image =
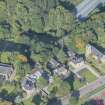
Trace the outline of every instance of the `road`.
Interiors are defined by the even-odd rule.
[[[79,89],[80,93],[80,96],[83,96],[92,91],[104,85],[105,85],[105,76],[101,76],[101,77],[96,80],[96,81],[89,84]]]

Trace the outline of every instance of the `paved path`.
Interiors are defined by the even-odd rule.
[[[95,98],[94,97],[99,95],[100,93],[105,92],[105,88],[100,91],[90,96],[89,99]]]
[[[85,65],[81,67],[71,71],[76,74],[78,78],[79,77],[80,79],[80,74],[79,76],[78,72],[81,71],[86,68],[91,72],[98,78],[101,76],[95,71],[95,69],[90,66],[85,64]]]
[[[67,95],[61,98],[62,104],[63,105],[69,105],[69,99],[70,95]]]
[[[96,72],[96,70],[92,67],[88,65],[86,65],[86,68],[88,68],[88,70],[92,72],[95,76],[99,78],[100,76],[100,74]]]
[[[84,65],[79,68],[77,68],[71,71],[74,73],[77,73],[87,67],[85,66],[87,65]]]
[[[91,83],[87,85],[86,86],[79,89],[80,93],[80,96],[83,96],[92,91],[104,85],[105,85],[105,76],[102,76],[94,82]]]
[[[26,100],[30,98],[30,97],[35,95],[41,91],[39,89],[35,89],[35,90],[31,96],[31,94],[27,94],[26,97],[22,98],[21,102]]]

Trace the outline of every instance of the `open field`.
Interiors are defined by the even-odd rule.
[[[95,70],[99,73],[101,74],[99,75],[105,75],[105,64],[101,63],[101,62],[96,60],[89,57],[87,60],[89,64],[93,67],[94,67]]]
[[[96,76],[92,73],[91,74],[91,70],[90,72],[87,68],[82,70],[79,72],[79,75],[83,78],[85,78],[88,83],[92,82],[96,80]]]
[[[16,89],[16,87],[10,84],[7,84],[3,85],[0,89],[1,90],[5,90],[9,93],[14,92]]]
[[[77,90],[82,87],[86,85],[86,82],[81,82],[79,78],[75,76],[74,87],[76,90]]]
[[[24,103],[24,105],[34,105],[32,101],[32,97],[30,97],[30,98],[26,100],[22,103]]]
[[[76,69],[74,72],[75,76],[73,77],[75,77],[74,84],[75,89],[78,89],[88,84],[88,83],[95,82],[93,81],[97,80],[97,76],[93,73],[95,72],[90,72],[92,71],[88,69],[90,68],[88,68],[84,66],[84,67],[80,69]]]

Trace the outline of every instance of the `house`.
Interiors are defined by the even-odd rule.
[[[46,71],[45,70],[42,74],[42,76],[46,81],[47,79],[47,81],[49,84],[53,82],[53,77]]]
[[[52,75],[55,75],[56,74],[60,76],[62,75],[66,75],[68,71],[65,67],[65,65],[64,65],[59,61],[56,59],[56,60],[52,58],[48,63],[49,68],[51,71]]]
[[[78,68],[84,65],[85,62],[83,57],[79,56],[75,56],[72,60],[71,58],[69,64],[71,64],[74,68]]]
[[[33,79],[35,79],[33,80],[38,79],[42,76],[43,70],[38,70],[34,71],[31,75],[30,73],[29,77],[32,81]]]
[[[76,16],[78,20],[82,20],[86,19],[93,10],[99,6],[103,4],[101,3],[105,3],[105,0],[83,0],[80,4],[76,6]]]
[[[100,62],[105,63],[105,54],[103,53],[93,46],[89,44],[87,45],[86,46],[86,57],[87,57],[91,55],[93,56],[91,57],[93,57],[97,60],[102,61]]]
[[[59,65],[60,67],[60,63],[56,60],[53,58],[48,62],[48,68],[53,69],[57,68]]]
[[[80,55],[75,53],[75,51],[74,53],[72,49],[68,49],[67,54],[69,58],[69,64],[73,66],[75,68],[76,68],[80,67],[84,65],[84,60],[83,56]]]
[[[35,91],[35,89],[36,81],[41,77],[45,78],[46,79],[48,83],[52,83],[53,81],[52,75],[51,77],[47,72],[46,72],[43,70],[39,70],[41,69],[37,70],[36,69],[33,73],[32,71],[32,74],[27,75],[21,82],[22,90],[23,88],[24,92],[25,90],[28,95],[32,95]]]
[[[26,93],[29,95],[32,95],[35,90],[35,86],[34,81],[33,81],[27,77],[25,78],[21,81],[21,85],[23,90],[27,92]]]
[[[12,65],[4,64],[0,63],[0,80],[12,80],[13,74],[15,74],[15,70],[14,70]]]
[[[55,75],[56,74],[60,76],[62,75],[66,75],[68,71],[65,67],[66,66],[61,65],[63,66],[57,67],[57,68],[53,70],[53,74]]]
[[[31,74],[26,76],[21,82],[22,89],[27,92],[27,94],[31,95],[31,93],[32,95],[35,90],[35,84],[36,80],[40,78],[42,75],[43,71],[41,70],[36,70]]]

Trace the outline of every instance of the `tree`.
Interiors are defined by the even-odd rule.
[[[70,105],[77,105],[78,103],[78,99],[77,101],[76,97],[70,97]]]
[[[70,85],[67,83],[63,81],[60,85],[57,90],[57,94],[56,92],[57,96],[64,97],[62,96],[67,96],[70,92]],[[64,90],[64,91],[63,92],[63,90]]]
[[[49,12],[48,23],[45,28],[46,33],[47,32],[51,30],[52,30],[53,33],[55,31],[56,32],[56,36],[59,37],[61,37],[65,35],[61,33],[66,32],[67,32],[71,31],[73,27],[71,27],[71,24],[73,24],[73,16],[69,11],[65,10],[62,6],[59,6],[54,9],[51,9]]]
[[[38,94],[34,96],[32,101],[34,101],[32,102],[36,104],[34,105],[40,105],[42,100],[41,101],[41,96]]]
[[[77,105],[79,100],[80,94],[78,90],[74,90],[71,94],[70,100],[70,104],[73,105]]]
[[[8,101],[2,100],[4,101],[0,101],[0,105],[12,105],[12,103]]]
[[[29,59],[25,56],[23,55],[19,55],[18,54],[17,59],[21,61],[20,62],[26,63],[28,60]]]
[[[62,104],[61,100],[56,97],[49,99],[47,105],[62,105]]]
[[[42,77],[41,76],[38,80],[37,78],[37,83],[36,83],[39,88],[43,88],[47,86],[48,84],[46,79]]]

